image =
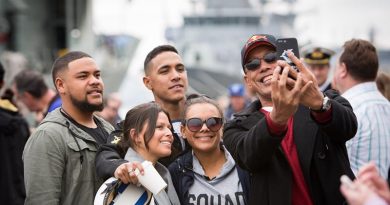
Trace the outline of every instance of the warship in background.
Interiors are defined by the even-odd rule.
[[[165,31],[167,40],[173,43],[179,50],[187,68],[190,87],[196,92],[205,94],[216,99],[220,96],[226,95],[228,86],[233,83],[242,82],[241,49],[248,37],[253,34],[260,33],[268,33],[273,34],[278,37],[283,36],[290,37],[294,36],[294,21],[296,16],[294,12],[294,1],[288,0],[283,0],[271,3],[267,1],[250,0],[192,0],[192,14],[184,16],[184,23],[182,27],[178,28],[169,28]]]

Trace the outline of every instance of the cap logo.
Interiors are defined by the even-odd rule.
[[[316,51],[312,53],[312,58],[318,59],[322,59],[324,56],[322,52]]]
[[[253,42],[259,40],[259,39],[263,39],[264,41],[268,41],[267,36],[261,35],[255,35],[253,36],[248,40],[246,44],[246,48]]]

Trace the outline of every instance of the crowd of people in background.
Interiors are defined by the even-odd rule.
[[[106,191],[115,195],[105,199],[105,204],[115,204],[115,197],[121,189],[140,187],[137,171],[143,175],[142,161],[149,160],[168,186],[157,194],[151,194],[147,189],[147,204],[262,204],[283,205],[346,204],[359,205],[390,204],[390,76],[383,72],[378,72],[380,63],[376,49],[369,41],[357,39],[346,41],[337,59],[335,69],[331,65],[331,59],[335,52],[326,48],[317,46],[302,51],[303,59],[298,59],[291,51],[287,54],[296,67],[277,59],[277,38],[268,34],[255,34],[246,41],[241,51],[243,80],[226,88],[230,103],[224,108],[214,99],[200,93],[187,95],[188,79],[185,64],[175,47],[170,45],[158,45],[145,56],[143,83],[153,94],[154,101],[144,103],[129,109],[124,119],[118,115],[122,102],[117,92],[106,94],[100,69],[93,57],[81,51],[73,51],[57,58],[52,67],[52,87],[48,85],[41,73],[31,70],[23,70],[15,76],[9,89],[0,100],[0,148],[2,169],[0,176],[0,202],[6,204],[93,204],[98,189],[108,178],[116,178]],[[20,104],[36,115],[33,130],[19,111]],[[0,90],[3,86],[4,69],[0,62]]]

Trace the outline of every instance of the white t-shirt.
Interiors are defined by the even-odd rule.
[[[182,135],[180,129],[181,125],[181,121],[179,120],[175,120],[177,121],[172,121],[172,124],[174,132],[179,136],[180,141],[183,151],[185,148],[185,142],[183,138],[182,139]]]

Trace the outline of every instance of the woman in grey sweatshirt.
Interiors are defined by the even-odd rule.
[[[221,142],[223,121],[223,113],[217,102],[204,96],[199,96],[195,95],[194,98],[188,97],[184,109],[184,119],[181,126],[182,135],[192,147],[192,151],[186,153],[177,158],[169,167],[174,185],[180,200],[181,204],[226,204],[243,205],[247,203],[248,194],[250,179],[248,173],[238,167],[229,152],[226,150]]]

